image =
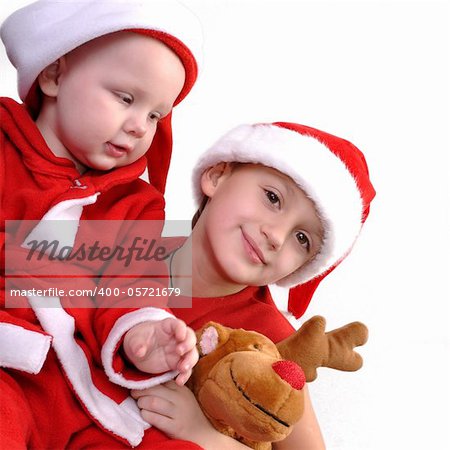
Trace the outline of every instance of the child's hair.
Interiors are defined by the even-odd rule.
[[[193,229],[198,221],[208,201],[208,197],[205,195],[204,195],[199,205],[197,210],[192,219],[191,224],[191,228]]]
[[[200,180],[203,172],[210,167],[222,162],[261,164],[275,169],[291,177],[300,189],[313,201],[324,231],[322,246],[316,256],[310,262],[276,283],[282,286],[291,287],[303,284],[322,276],[336,266],[349,252],[369,212],[370,203],[376,193],[370,181],[367,166],[363,154],[351,143],[343,139],[313,128],[297,124],[280,122],[271,124],[242,125],[227,133],[201,156],[193,172],[193,185],[196,201],[199,209],[194,219],[198,218],[206,204],[201,188]]]

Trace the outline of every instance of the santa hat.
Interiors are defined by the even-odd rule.
[[[79,46],[91,40],[110,33],[127,30],[142,33],[163,42],[176,53],[184,66],[186,75],[184,86],[175,103],[179,103],[190,91],[197,77],[197,65],[195,55],[200,54],[202,35],[200,24],[196,16],[181,3],[175,0],[111,0],[107,1],[89,0],[39,0],[16,11],[6,19],[1,28],[0,33],[10,60],[17,70],[19,96],[35,114],[39,107],[39,90],[35,81],[42,70],[62,56]],[[147,155],[149,162],[149,175],[154,186],[164,192],[172,145],[171,120],[170,115],[160,123],[153,143]]]
[[[289,176],[307,195],[313,201],[324,230],[322,245],[316,256],[308,263],[278,282],[278,285],[291,288],[289,308],[298,317],[304,312],[318,284],[350,251],[369,212],[369,205],[375,194],[374,189],[370,181],[367,165],[363,154],[350,142],[319,130],[299,124],[277,122],[272,124],[241,125],[227,133],[202,155],[194,170],[193,185],[197,203],[200,204],[203,195],[201,190],[200,177],[205,170],[221,162],[233,162],[261,164],[275,169]]]

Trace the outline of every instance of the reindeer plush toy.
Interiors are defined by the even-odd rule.
[[[285,438],[302,415],[304,403],[303,387],[306,381],[312,381],[317,377],[317,367],[327,367],[345,371],[356,371],[362,366],[362,357],[352,349],[367,342],[367,328],[361,323],[355,322],[327,333],[325,331],[325,319],[317,315],[305,323],[298,331],[277,345],[261,334],[241,329],[231,329],[210,321],[197,332],[200,359],[189,381],[189,386],[194,393],[204,413],[217,430],[236,439],[254,449],[261,450],[271,449],[271,443]]]

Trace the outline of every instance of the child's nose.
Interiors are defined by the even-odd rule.
[[[146,114],[145,115],[141,114],[134,114],[125,121],[124,128],[125,132],[139,138],[144,136],[147,130],[147,122],[148,118]]]
[[[281,360],[283,361],[278,361],[272,364],[272,367],[279,377],[289,383],[294,389],[298,390],[302,389],[306,381],[305,375],[301,367],[294,362],[286,360]]]
[[[277,225],[272,224],[270,225],[266,225],[262,226],[261,230],[263,234],[267,240],[269,245],[273,250],[277,250],[282,247],[285,237],[283,232],[279,224]]]

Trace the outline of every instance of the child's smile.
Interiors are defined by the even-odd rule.
[[[242,239],[244,248],[248,254],[250,260],[256,264],[266,264],[264,256],[260,248],[250,236],[246,234],[244,230],[241,227],[242,235]]]

